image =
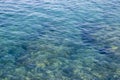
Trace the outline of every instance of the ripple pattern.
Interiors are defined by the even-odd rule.
[[[120,80],[120,0],[0,0],[0,80]]]

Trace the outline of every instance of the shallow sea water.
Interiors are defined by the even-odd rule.
[[[0,0],[0,80],[120,80],[120,0]]]

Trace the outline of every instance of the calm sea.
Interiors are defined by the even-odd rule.
[[[120,0],[0,0],[0,80],[120,80]]]

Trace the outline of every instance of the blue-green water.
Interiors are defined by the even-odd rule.
[[[120,80],[120,0],[0,0],[0,80]]]

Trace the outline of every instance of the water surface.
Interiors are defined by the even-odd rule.
[[[120,80],[120,0],[0,0],[0,80]]]

